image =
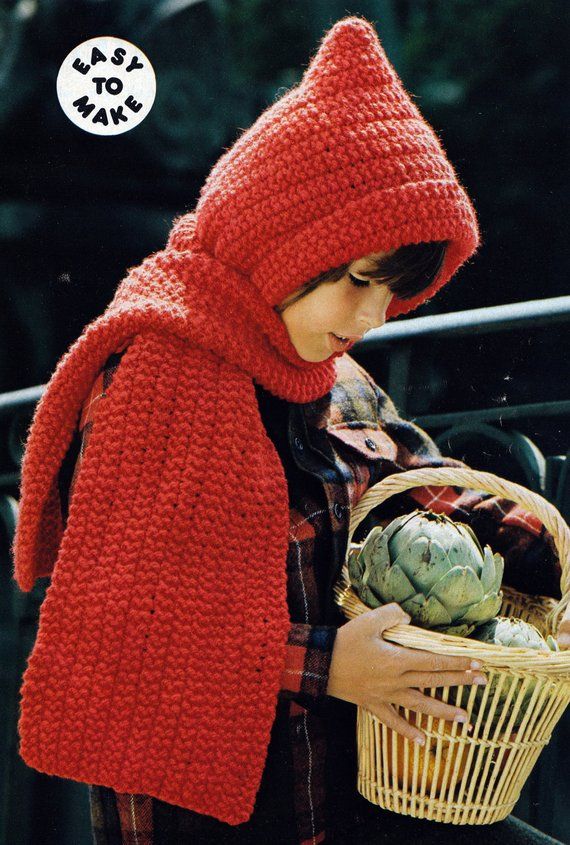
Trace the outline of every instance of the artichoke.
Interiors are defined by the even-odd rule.
[[[560,650],[556,641],[550,634],[546,640],[534,625],[514,617],[499,616],[475,628],[470,638],[483,642],[508,647],[519,647],[530,648],[548,652]],[[519,727],[526,712],[536,686],[536,679],[532,679],[525,692],[512,728],[514,730]],[[506,700],[510,687],[509,683],[504,683],[500,693],[495,714],[491,726],[494,731],[502,711],[502,703]],[[498,675],[493,673],[487,685],[489,689],[486,701],[486,709],[490,708],[494,697],[498,682]],[[478,687],[475,696],[475,712],[481,705],[485,687]],[[512,678],[511,683],[517,685],[510,702],[515,702],[518,695],[518,689],[522,682],[522,678]],[[464,687],[460,706],[466,706],[470,687]],[[475,719],[474,713],[471,720]]]
[[[477,625],[493,618],[500,611],[502,595],[500,589],[504,566],[503,557],[488,546],[483,550],[471,528],[464,524],[455,522],[445,515],[428,510],[417,510],[396,518],[384,528],[376,527],[372,529],[361,544],[351,549],[348,560],[349,581],[360,599],[371,608],[395,601],[411,616],[413,622],[419,626],[466,637]]]
[[[518,647],[538,649],[547,652],[560,650],[556,641],[550,634],[546,640],[535,626],[518,618],[499,616],[476,627],[470,638],[486,643],[495,644],[507,647]]]

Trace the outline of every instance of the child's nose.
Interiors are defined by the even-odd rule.
[[[389,301],[384,301],[380,306],[372,304],[368,306],[365,310],[361,311],[358,324],[361,328],[363,333],[373,328],[380,328],[386,321],[386,314],[389,305]]]

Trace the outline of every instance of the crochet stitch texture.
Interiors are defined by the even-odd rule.
[[[288,537],[287,485],[283,467],[259,417],[253,381],[290,402],[305,403],[325,395],[335,382],[337,352],[321,363],[305,362],[297,353],[273,305],[317,273],[369,253],[424,240],[450,240],[443,268],[430,289],[409,301],[392,300],[387,318],[409,311],[433,295],[474,252],[480,240],[474,210],[438,140],[405,91],[369,22],[353,15],[337,22],[325,35],[300,83],[269,107],[216,163],[202,188],[196,208],[175,220],[166,247],[129,270],[104,313],[88,325],[60,360],[34,412],[23,459],[19,518],[13,547],[15,580],[27,592],[39,577],[50,575],[37,638],[24,674],[19,724],[20,754],[28,765],[47,774],[153,796],[236,825],[250,818],[260,782],[275,712],[289,626],[285,565]],[[76,484],[64,532],[56,481],[84,398],[109,353],[132,338],[100,411]]]

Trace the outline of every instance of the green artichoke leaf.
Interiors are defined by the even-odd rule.
[[[362,602],[370,608],[375,608],[383,605],[385,603],[379,599],[367,586],[361,585],[355,588],[358,595]]]
[[[375,526],[368,534],[363,543],[360,552],[361,564],[364,570],[363,575],[364,583],[367,583],[370,573],[377,568],[389,565],[390,561],[387,536],[381,527]]]
[[[392,535],[400,531],[404,531],[405,527],[408,523],[412,523],[411,529],[414,534],[418,529],[414,527],[418,518],[422,516],[422,511],[417,509],[407,514],[404,514],[393,519],[384,529],[384,533],[386,533],[387,539],[391,539]],[[405,530],[410,530],[409,528]]]
[[[427,594],[434,584],[449,571],[451,567],[447,553],[440,543],[425,536],[416,536],[412,543],[405,547],[398,545],[396,550],[394,539],[389,546],[394,564],[400,566],[417,589]]]
[[[477,574],[470,567],[455,566],[442,577],[432,588],[428,596],[434,595],[445,607],[453,620],[460,620],[473,603],[480,602],[484,597],[482,586]]]
[[[479,548],[472,543],[468,535],[460,529],[466,528],[457,522],[456,526],[459,536],[455,538],[450,549],[450,560],[453,566],[457,565],[472,568],[479,578],[480,577],[483,563],[483,551],[479,552]]]
[[[372,608],[380,606],[383,602],[379,600],[363,581],[364,569],[365,566],[359,549],[351,549],[349,553],[347,565],[349,574],[349,580],[356,593],[363,603]]]
[[[416,510],[410,514],[395,518],[385,529],[385,536],[388,541],[391,554],[394,560],[404,550],[409,550],[419,537],[433,538],[438,522],[431,521],[437,517],[431,511],[425,512]]]
[[[358,550],[352,549],[349,553],[347,564],[349,579],[352,586],[356,586],[361,583],[364,572],[364,567],[360,553]]]
[[[483,557],[483,549],[476,535],[473,530],[468,524],[460,522],[453,522],[456,528],[462,537],[467,543],[469,545],[473,544],[478,553],[477,558],[480,562]]]
[[[366,536],[364,540],[361,545],[361,552],[365,547],[372,545],[372,546],[376,543],[378,539],[384,535],[386,529],[381,526],[374,526],[369,532]]]
[[[381,603],[404,600],[417,592],[399,567],[395,570],[390,561],[390,555],[388,547],[388,535],[386,531],[376,530],[377,526],[369,534],[364,542],[360,552],[361,561],[364,565],[364,571],[361,581],[362,585],[370,589]]]
[[[416,592],[416,590],[402,569],[396,565],[385,567],[376,566],[370,569],[367,584],[375,593],[378,597],[382,598],[384,602],[388,603],[392,601],[401,602],[413,596]]]
[[[496,580],[496,563],[490,548],[487,544],[484,549],[483,562],[480,578],[483,589],[485,593],[498,592],[498,589],[494,589],[494,585]]]
[[[376,526],[370,531],[365,540],[364,545],[368,546],[370,541],[371,547],[371,551],[376,555],[376,547],[379,546],[383,550],[388,548],[389,543],[393,537],[403,532],[406,537],[406,530],[404,526],[411,521],[413,527],[415,523],[415,516],[420,512],[416,511],[410,514],[405,514],[395,518],[385,527]],[[417,528],[414,528],[410,536],[413,538],[417,535]]]
[[[364,570],[362,579],[364,584],[367,584],[370,577],[373,573],[382,571],[390,565],[390,557],[388,547],[388,541],[386,536],[382,529],[376,530],[380,527],[374,527],[365,540],[360,551],[361,563]]]
[[[439,601],[434,595],[430,595],[418,609],[413,618],[415,622],[422,627],[433,628],[439,626],[449,626],[453,621],[448,611]]]
[[[386,540],[382,540],[384,532],[380,526],[374,526],[364,539],[360,548],[360,553],[362,560],[366,563],[371,559],[376,557],[378,554],[380,549],[387,546]]]
[[[504,572],[504,560],[503,556],[496,552],[493,556],[495,563],[496,576],[493,588],[493,592],[499,592],[502,583]]]
[[[421,592],[404,601],[400,602],[400,605],[404,611],[410,615],[413,621],[415,621],[422,608],[426,601],[425,597]]]
[[[394,525],[395,520],[386,527],[387,537],[390,541],[391,548],[393,549],[393,554],[399,554],[400,549],[408,547],[417,539],[418,535],[424,534],[424,522],[418,515],[397,526]]]
[[[496,616],[500,612],[502,601],[502,594],[491,593],[486,596],[480,601],[468,608],[462,615],[459,621],[466,623],[474,623],[474,625],[486,622]]]

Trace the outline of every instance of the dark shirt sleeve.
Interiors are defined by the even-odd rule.
[[[374,525],[386,525],[396,516],[418,508],[444,513],[452,519],[470,525],[482,546],[487,544],[505,559],[504,583],[528,594],[561,598],[560,585],[561,570],[558,556],[552,536],[534,513],[507,499],[483,491],[452,486],[435,487],[423,486],[392,497],[381,505],[377,511],[372,511],[359,527],[359,539]],[[459,460],[443,456],[432,438],[416,424],[400,417],[390,398],[376,385],[380,425],[398,446],[395,461],[378,461],[370,485],[393,473],[426,466],[470,468],[467,464]]]
[[[280,697],[291,700],[311,711],[318,712],[326,700],[330,665],[337,631],[336,626],[323,626],[300,623],[292,623],[289,631],[286,654],[286,663],[283,671]]]

